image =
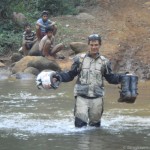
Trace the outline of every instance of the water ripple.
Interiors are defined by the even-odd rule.
[[[67,134],[77,132],[82,132],[84,131],[93,129],[92,127],[88,127],[80,129],[74,127],[74,121],[71,113],[63,116],[62,118],[56,119],[52,118],[50,115],[46,114],[36,114],[29,113],[31,114],[16,113],[12,113],[14,114],[1,114],[0,117],[1,122],[0,123],[0,130],[9,130],[11,129],[19,131],[28,132],[32,134],[47,134],[51,133],[60,134],[60,133]],[[140,131],[150,129],[150,117],[140,117],[124,116],[119,115],[115,116],[107,116],[103,117],[102,122],[102,128],[112,131],[119,132],[129,130],[140,132]],[[44,119],[41,119],[43,115],[45,116]]]

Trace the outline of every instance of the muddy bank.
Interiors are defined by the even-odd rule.
[[[63,27],[66,32],[62,34],[59,30],[56,36],[56,40],[66,43],[67,50],[62,51],[68,59],[68,54],[72,52],[69,46],[68,46],[70,42],[82,42],[87,43],[87,38],[89,34],[95,33],[99,33],[102,38],[101,54],[109,58],[112,62],[113,70],[116,72],[125,72],[127,71],[138,75],[139,79],[144,80],[150,80],[150,35],[150,2],[147,0],[118,0],[120,1],[112,0],[90,0],[86,5],[86,7],[83,6],[84,14],[77,16],[65,16],[51,17],[51,20],[55,20],[57,22]],[[70,66],[67,61],[63,61],[59,63],[64,70],[66,66],[67,70]]]

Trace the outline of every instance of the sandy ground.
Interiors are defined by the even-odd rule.
[[[102,41],[101,53],[112,61],[114,72],[124,72],[128,71],[134,73],[138,75],[140,79],[150,79],[150,49],[149,51],[150,43],[150,2],[147,0],[118,0],[120,1],[112,0],[97,0],[94,5],[89,6],[89,5],[84,8],[84,13],[87,13],[89,16],[82,14],[82,16],[64,16],[53,18],[52,19],[56,21],[63,26],[65,30],[63,36],[58,32],[59,40],[67,44],[74,41],[87,42],[87,38],[89,34],[94,33],[99,33],[102,37],[103,43]],[[68,53],[69,49],[63,52]]]

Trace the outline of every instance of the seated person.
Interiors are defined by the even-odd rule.
[[[47,56],[45,57],[51,56],[56,57],[56,53],[63,49],[64,45],[61,43],[55,46],[54,45],[54,39],[55,41],[53,33],[54,32],[54,28],[50,26],[46,28],[46,34],[41,40],[39,44],[39,49],[42,55],[43,56]]]
[[[35,32],[31,30],[31,25],[28,23],[26,23],[24,27],[25,30],[23,34],[23,38],[22,47],[23,53],[25,56],[29,54],[28,53],[29,51],[37,40]]]
[[[52,22],[52,21],[48,19],[48,11],[43,11],[41,15],[41,18],[38,19],[36,23],[36,33],[39,40],[40,40],[46,35],[45,30],[46,27],[51,26],[53,27],[54,31],[53,30],[53,35],[55,35],[57,30],[55,23],[56,22]]]

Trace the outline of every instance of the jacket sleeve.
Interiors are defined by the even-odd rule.
[[[58,75],[61,82],[68,82],[73,80],[75,76],[77,76],[79,72],[79,70],[80,62],[78,60],[74,60],[74,63],[72,65],[70,70],[66,72],[60,72],[56,75]]]
[[[105,79],[109,82],[107,83],[114,84],[119,84],[121,79],[121,74],[114,74],[112,71],[111,64],[108,60],[105,64],[104,71],[104,75]]]

